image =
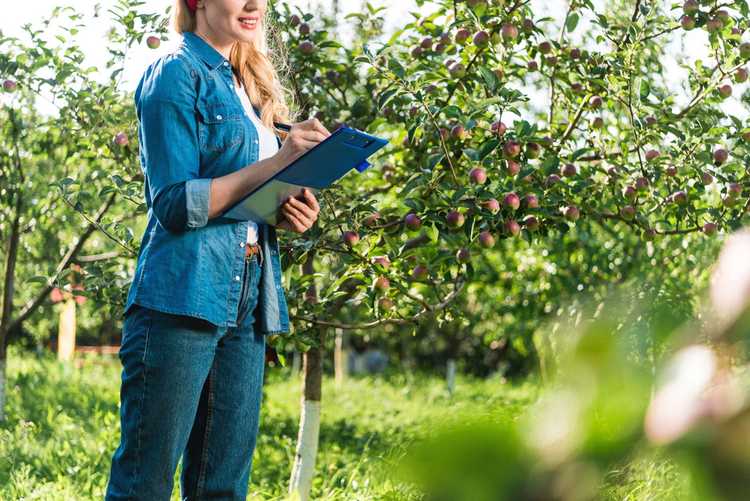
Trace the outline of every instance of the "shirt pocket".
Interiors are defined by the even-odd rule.
[[[201,150],[208,153],[218,153],[237,148],[244,141],[243,111],[231,105],[223,103],[199,103],[197,107],[198,117],[198,133]]]

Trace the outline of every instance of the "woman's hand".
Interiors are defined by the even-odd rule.
[[[277,228],[298,233],[303,233],[313,226],[318,217],[320,208],[315,196],[310,190],[303,188],[303,195],[305,200],[301,201],[294,197],[292,197],[285,203],[281,207],[281,211],[285,218],[275,226]]]
[[[330,132],[323,126],[319,120],[314,118],[305,121],[293,124],[279,150],[274,156],[277,162],[281,168],[286,167],[329,136]]]

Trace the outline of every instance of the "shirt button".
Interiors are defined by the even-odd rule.
[[[238,281],[240,280],[240,277],[239,276],[235,276],[235,280]]]
[[[219,115],[216,116],[217,121],[218,120],[222,120],[223,116],[219,114]]]
[[[258,144],[258,140],[254,140],[254,143],[257,144]]]
[[[226,67],[230,66],[229,65],[229,62],[226,61],[222,64]]]
[[[240,242],[239,246],[242,248],[243,246],[244,248],[245,243],[246,242]]]

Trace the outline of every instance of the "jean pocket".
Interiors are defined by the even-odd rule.
[[[233,106],[223,103],[203,103],[198,105],[199,124],[198,128],[200,147],[202,151],[213,153],[222,152],[240,145],[244,140],[243,111]]]
[[[118,351],[118,356],[122,362],[131,355],[136,355],[142,362],[144,359],[148,341],[148,337],[151,326],[152,318],[150,309],[136,304],[133,304],[125,317],[123,324],[120,349]]]

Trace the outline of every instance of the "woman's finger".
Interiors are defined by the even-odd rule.
[[[307,203],[300,200],[295,197],[289,199],[288,203],[292,204],[296,209],[300,211],[304,214],[311,219],[315,216],[317,212],[314,207]]]
[[[287,203],[285,207],[287,212],[292,214],[307,227],[312,226],[312,221],[305,213],[288,203]]]
[[[292,225],[292,229],[298,233],[302,233],[305,229],[304,224],[295,216],[287,211],[283,211],[286,218],[290,223]]]
[[[308,205],[312,208],[317,212],[321,211],[320,210],[320,207],[316,198],[312,191],[311,191],[307,189],[303,189],[303,194],[308,202]]]
[[[320,142],[326,139],[326,135],[320,131],[316,130],[301,130],[298,135],[300,138],[306,140],[304,141]]]

